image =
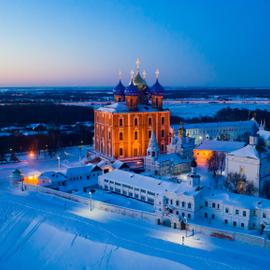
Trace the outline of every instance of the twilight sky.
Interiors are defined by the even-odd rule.
[[[270,0],[203,0],[199,1],[163,0],[24,0],[0,0],[0,86],[75,86],[103,86],[114,85],[118,79],[118,70],[122,70],[124,83],[128,84],[130,68],[135,69],[135,60],[139,56],[142,62],[141,67],[146,69],[148,83],[153,84],[155,68],[160,68],[160,81],[165,86],[209,86],[270,87]]]

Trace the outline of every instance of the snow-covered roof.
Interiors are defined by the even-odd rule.
[[[270,140],[270,131],[267,131],[262,129],[258,131],[257,134],[263,138],[265,140]]]
[[[242,148],[235,151],[230,152],[229,155],[231,155],[241,157],[245,157],[259,160],[260,159],[258,151],[256,149],[256,145],[251,145],[249,144]]]
[[[109,105],[106,105],[95,110],[97,111],[101,111],[115,113],[125,112],[129,112],[128,105],[127,107],[126,102],[116,102],[118,103],[113,103]],[[139,104],[137,107],[136,112],[152,112],[159,111],[159,109],[155,108],[150,105],[143,104]]]
[[[88,174],[96,168],[98,168],[97,166],[92,164],[88,164],[88,165],[78,167],[74,167],[68,168],[66,173],[67,177],[70,177],[82,175],[86,175]]]
[[[186,193],[186,195],[190,195],[193,194],[194,189],[187,186],[186,183],[175,183],[163,180],[158,179],[153,177],[146,176],[141,174],[138,174],[131,172],[116,169],[110,172],[100,176],[99,177],[120,183],[143,189],[154,192],[154,193],[159,194],[160,194],[166,191],[173,192],[177,194],[182,193]]]
[[[188,162],[188,161],[181,158],[179,154],[175,153],[171,153],[167,154],[160,154],[157,159],[157,161],[162,162],[170,161],[171,163],[176,164],[184,163]]]
[[[127,163],[125,163],[119,160],[116,160],[112,165],[113,168],[115,169],[119,169]]]
[[[41,180],[49,179],[52,183],[57,182],[63,181],[67,180],[67,178],[63,173],[51,171],[47,171],[49,172],[45,172],[41,174],[40,174],[38,178]]]
[[[205,140],[196,148],[194,149],[201,150],[208,150],[220,152],[231,152],[239,149],[244,147],[245,143],[244,142],[226,141],[209,140]]]
[[[206,199],[221,201],[224,205],[233,206],[246,209],[268,208],[270,207],[270,200],[260,198],[246,195],[232,193],[213,190],[211,190],[204,198],[204,199],[208,200]]]

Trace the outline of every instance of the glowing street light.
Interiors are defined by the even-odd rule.
[[[58,170],[62,169],[61,168],[61,157],[59,156],[57,156],[58,164]]]
[[[29,158],[33,159],[35,157],[35,153],[32,151],[31,150],[28,154]]]

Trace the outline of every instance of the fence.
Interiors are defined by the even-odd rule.
[[[270,240],[267,240],[262,237],[245,233],[238,232],[234,231],[229,231],[201,225],[192,223],[188,223],[188,230],[190,231],[194,230],[195,232],[217,237],[239,241],[257,246],[270,248]],[[154,213],[150,213],[138,210],[131,209],[99,201],[91,199],[92,207],[101,210],[115,213],[127,216],[134,218],[138,218],[146,220],[155,223],[156,221],[156,217]],[[39,192],[53,195],[73,201],[87,205],[89,205],[89,199],[77,195],[64,192],[40,186],[32,185],[25,185],[27,190]]]
[[[192,223],[191,222],[188,226],[189,228],[187,229],[196,231],[197,232],[211,236],[238,241],[262,247],[265,247],[270,248],[270,240],[268,240],[264,238],[259,236],[253,235],[247,233],[243,233],[235,231],[229,231],[215,228],[201,225]]]
[[[92,207],[101,210],[115,213],[127,216],[134,218],[138,218],[142,219],[147,220],[154,223],[155,221],[155,214],[153,213],[149,213],[144,211],[127,208],[116,205],[110,204],[104,202],[91,199],[91,203]],[[73,201],[87,205],[89,205],[90,201],[89,199],[84,197],[73,194],[60,191],[49,188],[44,187],[35,185],[31,185],[27,184],[29,185],[25,185],[27,190],[44,193],[53,195]]]

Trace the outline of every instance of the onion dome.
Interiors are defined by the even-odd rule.
[[[137,96],[139,95],[139,91],[137,87],[136,85],[135,87],[133,80],[131,80],[131,82],[125,89],[124,94],[127,96]]]
[[[134,78],[134,85],[138,87],[139,90],[144,90],[147,86],[146,81],[141,77],[140,72],[137,72]]]
[[[119,82],[113,89],[113,94],[116,95],[124,95],[125,89],[125,87],[122,83],[120,79]]]
[[[164,94],[164,89],[163,87],[159,82],[157,78],[156,81],[154,85],[152,86],[150,90],[151,90],[151,95],[159,96],[163,96]]]

